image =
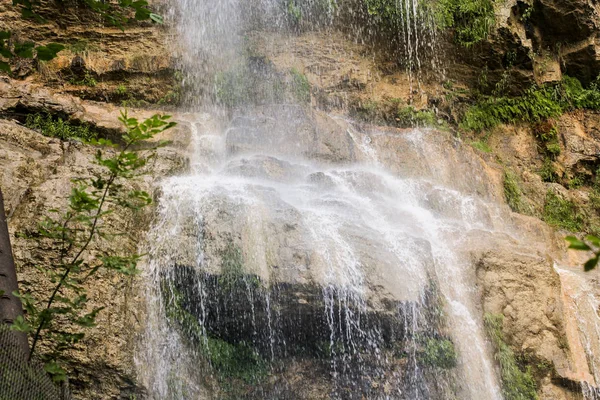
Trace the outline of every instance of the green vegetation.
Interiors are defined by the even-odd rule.
[[[93,77],[89,71],[86,71],[84,77],[81,79],[71,78],[69,82],[74,85],[81,85],[90,87],[94,87],[98,84],[97,83],[96,79]]]
[[[267,364],[259,354],[251,347],[243,342],[235,345],[219,339],[213,338],[208,338],[204,349],[211,365],[219,374],[221,379],[239,379],[248,384],[255,384],[261,381],[267,374]]]
[[[486,38],[495,22],[494,5],[494,0],[441,0],[432,3],[420,2],[416,12],[423,21],[424,25],[432,16],[435,21],[437,29],[453,29],[456,42],[463,46],[468,47]],[[403,3],[395,0],[362,0],[369,16],[373,19],[379,29],[396,29],[405,18],[405,14],[408,9]]]
[[[11,39],[12,33],[9,31],[0,31],[0,71],[11,73],[10,62],[13,58],[34,59],[42,61],[48,61],[56,57],[57,53],[64,49],[63,45],[56,43],[52,43],[42,46],[36,46],[34,42],[28,41],[22,42]]]
[[[355,104],[352,108],[353,114],[364,121],[376,123],[384,123],[389,125],[403,128],[418,127],[436,127],[441,128],[445,125],[439,123],[434,112],[429,110],[417,110],[412,106],[404,104],[400,99],[393,99],[381,102],[373,101],[369,101],[359,104]]]
[[[158,23],[163,23],[163,18],[159,15],[152,13],[148,7],[148,1],[144,0],[119,0],[116,2],[105,2],[93,0],[76,0],[71,3],[65,5],[69,7],[82,7],[88,9],[104,18],[109,24],[117,26],[123,29],[124,25],[133,21],[140,21],[149,20]],[[13,0],[13,5],[19,8],[24,19],[33,19],[39,22],[44,22],[45,18],[41,14],[43,9],[41,0]]]
[[[505,341],[502,329],[504,316],[501,314],[488,314],[484,315],[484,322],[486,330],[495,348],[495,358],[499,362],[502,382],[503,393],[506,400],[538,400],[536,384],[529,368],[524,369],[519,366],[513,351]]]
[[[230,238],[226,244],[225,248],[221,252],[221,274],[219,278],[219,284],[227,288],[231,288],[242,278],[244,273],[243,266],[243,257],[241,248],[233,243],[233,242]]]
[[[554,163],[548,158],[546,158],[543,163],[542,167],[538,172],[538,173],[544,182],[557,182],[558,178],[559,178],[554,166]]]
[[[298,102],[303,103],[309,103],[311,98],[311,94],[310,89],[311,89],[310,84],[307,77],[296,69],[297,68],[292,68],[290,72],[292,79],[292,87],[294,96]]]
[[[555,194],[553,191],[549,190],[546,195],[546,199],[543,212],[543,220],[550,225],[564,229],[573,232],[578,232],[582,230],[584,226],[584,222],[583,217],[579,211],[578,207],[571,201],[563,198]]]
[[[480,141],[475,141],[471,142],[471,146],[476,149],[483,152],[487,153],[491,153],[493,151],[492,150],[486,141],[482,140],[478,140]]]
[[[538,123],[533,126],[533,132],[536,138],[540,143],[542,145],[543,151],[549,158],[554,159],[560,154],[561,150],[559,142],[559,138],[558,131],[557,127],[550,121],[546,120]]]
[[[155,115],[141,123],[122,112],[120,119],[126,131],[122,138],[124,144],[119,151],[116,145],[105,139],[91,142],[98,146],[95,158],[98,168],[92,176],[85,175],[75,178],[66,211],[52,210],[40,223],[37,229],[20,235],[37,243],[45,251],[47,263],[35,266],[47,276],[48,287],[22,287],[20,298],[26,311],[26,317],[18,316],[11,328],[29,334],[31,339],[30,360],[41,346],[44,350],[42,357],[46,371],[57,381],[65,380],[66,374],[60,362],[63,352],[84,338],[84,329],[94,326],[98,314],[104,307],[97,308],[90,304],[86,288],[92,284],[99,270],[130,276],[138,273],[137,264],[142,256],[137,254],[119,254],[110,247],[104,248],[99,244],[105,240],[114,240],[128,233],[107,222],[116,211],[135,213],[152,202],[150,195],[143,191],[128,188],[125,184],[139,176],[152,154],[143,155],[131,149],[176,124],[168,121],[170,117]],[[103,148],[112,148],[108,152]],[[165,143],[159,142],[157,147]]]
[[[87,40],[85,39],[81,39],[76,42],[67,46],[68,50],[75,54],[81,55],[94,51],[98,51],[99,49],[100,48],[96,45],[92,44]]]
[[[287,0],[287,7],[286,9],[288,18],[291,20],[292,24],[296,26],[299,25],[302,20],[302,9],[297,5],[295,0]]]
[[[487,38],[489,34],[490,28],[495,24],[494,0],[440,0],[434,4],[433,10],[436,22],[438,28],[443,29],[453,28],[455,32],[455,38],[456,42],[466,47],[469,47]]]
[[[245,342],[233,344],[219,338],[210,336],[194,316],[183,307],[183,294],[164,280],[161,286],[167,317],[177,325],[188,339],[199,348],[201,356],[209,363],[224,391],[230,395],[235,395],[244,390],[244,385],[258,385],[268,374],[268,364],[257,351]]]
[[[243,104],[248,97],[248,94],[251,88],[251,83],[245,73],[244,68],[240,67],[234,67],[222,72],[218,73],[215,78],[215,91],[216,99],[222,104],[231,107]]]
[[[457,362],[457,354],[454,345],[451,340],[444,338],[428,338],[424,344],[423,349],[419,354],[419,358],[425,365],[445,369],[450,369],[455,367]]]
[[[503,185],[505,198],[510,208],[515,212],[522,212],[523,207],[522,200],[522,192],[516,177],[514,173],[506,169],[505,169],[503,177]]]
[[[116,89],[116,92],[117,94],[122,96],[127,94],[127,88],[124,84],[120,84]]]
[[[588,272],[596,268],[600,259],[600,239],[596,236],[592,235],[588,235],[584,240],[580,240],[573,236],[569,236],[565,238],[569,243],[569,248],[572,249],[582,251],[590,251],[594,253],[593,257],[586,261],[584,265],[584,270]]]
[[[82,7],[100,15],[108,23],[124,29],[125,25],[133,21],[140,21],[149,20],[153,22],[163,24],[163,17],[150,11],[147,0],[119,0],[115,2],[109,2],[93,0],[76,0],[72,2],[60,2],[61,14],[69,7],[78,8]],[[11,73],[10,63],[12,59],[35,59],[41,61],[50,61],[66,46],[58,43],[51,43],[44,45],[37,45],[31,41],[16,41],[11,39],[12,33],[8,31],[0,31],[0,71]],[[13,0],[12,4],[20,10],[23,18],[33,20],[37,22],[47,22],[42,13],[49,11],[42,6],[42,0]]]
[[[87,125],[76,125],[72,124],[67,121],[63,121],[60,117],[54,118],[49,114],[45,115],[41,114],[27,114],[25,125],[29,128],[40,132],[45,136],[58,138],[62,140],[79,139],[85,142],[88,142],[97,138],[98,134]]]
[[[600,91],[595,84],[585,90],[577,79],[565,76],[561,83],[542,86],[535,86],[527,90],[521,97],[485,97],[466,112],[459,127],[466,130],[480,132],[489,130],[502,123],[512,123],[523,122],[536,124],[559,116],[565,112],[577,109],[589,109],[596,110],[600,109]],[[552,146],[547,151],[556,153],[556,147]],[[551,146],[555,143],[549,138]]]

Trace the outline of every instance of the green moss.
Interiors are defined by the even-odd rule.
[[[242,251],[240,247],[234,244],[232,240],[228,240],[224,249],[220,252],[221,260],[221,274],[219,278],[219,284],[225,288],[232,288],[235,284],[237,282],[243,278],[244,270],[243,263],[244,265]]]
[[[293,25],[297,26],[301,23],[303,14],[301,8],[297,5],[295,0],[287,0],[287,4],[286,9],[287,15]]]
[[[217,101],[227,106],[233,107],[243,103],[248,99],[248,95],[250,88],[250,82],[247,78],[242,67],[237,66],[218,73],[215,77],[215,93]]]
[[[483,317],[486,330],[495,348],[495,357],[500,366],[503,393],[505,400],[538,400],[536,384],[529,368],[524,368],[520,367],[513,351],[506,342],[502,330],[503,321],[504,315],[487,314]]]
[[[84,141],[89,141],[98,137],[97,132],[93,131],[86,125],[75,125],[63,120],[60,118],[54,118],[48,114],[28,114],[26,120],[25,125],[29,128],[38,131],[46,136],[58,138],[62,140],[74,139],[80,139]]]
[[[578,232],[582,230],[584,226],[582,214],[581,216],[578,208],[572,201],[562,198],[551,191],[548,191],[546,197],[543,213],[543,220],[550,225],[564,229],[573,232]]]
[[[471,142],[471,146],[476,149],[483,152],[487,153],[491,153],[493,151],[492,150],[486,142],[482,140],[478,140],[480,141],[475,141]]]
[[[66,47],[73,53],[80,55],[91,52],[95,51],[99,51],[100,47],[95,44],[90,43],[87,39],[81,39],[76,42]]]
[[[292,79],[292,88],[294,96],[296,100],[302,103],[309,103],[311,98],[311,94],[310,89],[311,89],[310,84],[306,76],[293,67],[290,72]]]
[[[455,367],[457,363],[457,354],[453,343],[449,339],[443,338],[428,338],[424,344],[423,349],[419,354],[419,358],[425,365],[445,369],[450,369]]]
[[[515,212],[522,212],[522,192],[515,174],[508,170],[504,170],[503,185],[505,198],[510,208]]]
[[[269,61],[262,57],[249,57],[248,65],[241,63],[215,75],[214,95],[217,102],[228,107],[236,107],[246,104],[259,104],[280,103],[284,101],[295,101],[302,104],[311,102],[311,88],[307,77],[296,69],[291,69],[287,76],[274,71]],[[252,67],[251,64],[261,64],[261,68]]]
[[[547,143],[545,147],[547,153],[551,154],[554,157],[560,155],[561,151],[560,145],[557,143]]]
[[[177,289],[164,280],[162,284],[162,292],[167,318],[176,324],[188,340],[200,349],[200,355],[209,362],[221,384],[228,383],[226,391],[238,390],[240,388],[232,384],[231,379],[239,380],[246,384],[256,384],[266,376],[268,371],[268,364],[257,351],[244,342],[234,344],[215,337],[209,336],[197,319],[183,307],[183,294]]]
[[[233,344],[227,342],[216,338],[208,338],[204,350],[209,359],[211,365],[219,374],[221,379],[239,379],[248,384],[255,384],[261,381],[267,375],[268,365],[258,353],[251,347],[245,343]]]

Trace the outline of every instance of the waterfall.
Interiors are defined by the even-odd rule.
[[[474,238],[515,234],[507,224],[510,212],[485,188],[483,167],[474,159],[462,160],[454,138],[427,128],[403,131],[361,126],[340,116],[318,112],[283,95],[278,102],[275,85],[269,86],[267,101],[257,105],[251,95],[238,96],[231,116],[215,103],[221,72],[248,59],[242,46],[248,15],[268,19],[286,1],[179,0],[173,14],[177,21],[182,66],[192,87],[188,122],[192,135],[190,170],[162,181],[156,221],[148,239],[148,259],[144,269],[148,318],[137,356],[138,373],[151,399],[249,398],[262,399],[502,399],[501,391],[477,304],[474,271],[468,249]],[[407,11],[402,33],[408,41],[410,65],[419,65],[419,33],[414,2],[406,1]],[[263,80],[246,82],[245,69],[227,84],[253,90]]]

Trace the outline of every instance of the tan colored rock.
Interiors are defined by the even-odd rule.
[[[43,298],[52,285],[34,266],[51,264],[52,254],[41,247],[39,242],[28,240],[16,235],[34,228],[52,208],[65,208],[74,177],[87,176],[99,167],[93,163],[95,148],[76,141],[62,141],[45,137],[14,122],[0,119],[0,183],[4,192],[21,290],[32,290]],[[88,284],[89,307],[106,307],[105,311],[100,313],[97,320],[98,326],[89,330],[84,340],[67,352],[71,389],[80,398],[108,399],[136,394],[133,352],[135,336],[143,319],[143,305],[137,285],[138,278],[123,278],[107,272],[100,272],[96,280]],[[119,213],[110,218],[117,228],[130,233],[117,242],[95,242],[92,251],[108,248],[135,254],[154,213],[151,207],[139,214]],[[187,162],[180,149],[172,146],[160,149],[154,162],[149,165],[149,174],[133,185],[139,189],[153,193],[155,178],[169,175],[186,167]],[[167,132],[163,139],[175,139],[175,143],[189,143],[189,133],[184,122],[180,127]],[[68,98],[65,104],[75,104],[81,118],[93,120],[93,114],[84,114],[86,107],[95,107]],[[107,125],[110,117],[117,113],[105,113],[104,120]],[[144,112],[139,115],[143,119]]]

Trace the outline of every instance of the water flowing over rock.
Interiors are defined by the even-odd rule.
[[[506,316],[499,329],[508,344],[540,364],[540,392],[550,399],[572,399],[563,382],[575,385],[591,400],[596,390],[594,324],[573,330],[573,321],[594,321],[594,300],[583,312],[582,299],[565,300],[570,289],[552,258],[565,260],[555,234],[539,220],[512,213],[504,203],[501,174],[447,132],[428,129],[399,130],[358,124],[339,115],[314,110],[305,102],[228,97],[237,106],[225,113],[209,94],[220,96],[223,62],[237,63],[245,57],[257,61],[260,57],[242,54],[241,35],[245,15],[236,1],[202,2],[198,4],[182,0],[177,3],[175,14],[179,16],[183,67],[197,86],[192,104],[207,111],[191,122],[190,171],[161,182],[158,214],[146,246],[149,258],[145,267],[147,326],[137,352],[137,371],[150,399],[220,398],[285,399],[503,399],[506,392],[483,325],[483,313]],[[272,99],[276,98],[277,72],[261,74]],[[577,343],[586,343],[591,363],[578,359]],[[234,90],[246,84],[247,68],[234,75]],[[274,8],[277,3],[265,1],[260,10]],[[252,64],[266,70],[268,62]]]

